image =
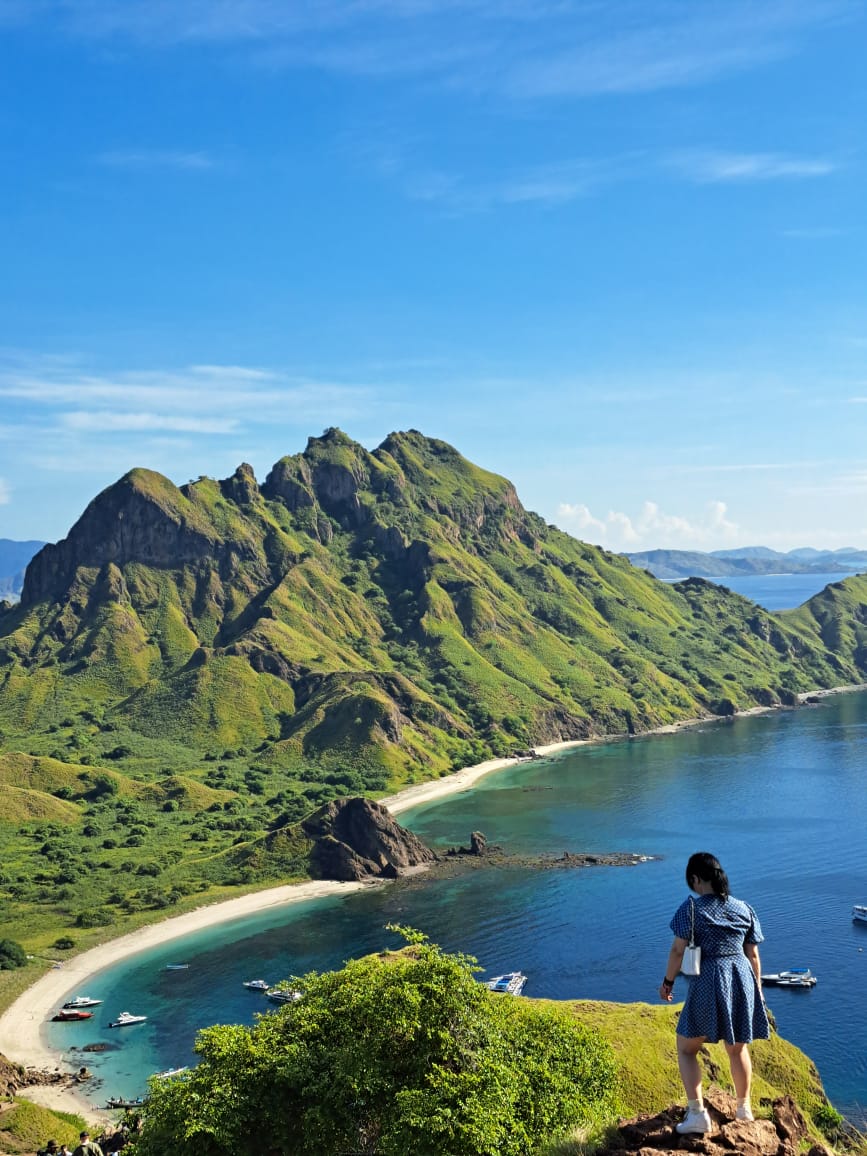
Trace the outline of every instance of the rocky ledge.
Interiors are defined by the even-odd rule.
[[[801,1112],[791,1097],[782,1097],[770,1103],[771,1117],[748,1122],[735,1119],[736,1103],[732,1096],[718,1087],[712,1086],[705,1092],[705,1100],[713,1125],[712,1131],[705,1135],[678,1136],[674,1126],[682,1119],[683,1110],[673,1107],[655,1115],[643,1115],[621,1123],[607,1145],[597,1156],[626,1156],[629,1152],[642,1156],[662,1156],[666,1153],[694,1152],[709,1156],[729,1156],[733,1153],[755,1156],[832,1156],[829,1149],[818,1143],[810,1144],[809,1130]]]

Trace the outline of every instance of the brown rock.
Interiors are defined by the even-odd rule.
[[[667,1153],[693,1152],[708,1156],[730,1156],[733,1152],[747,1156],[798,1156],[800,1143],[807,1131],[804,1117],[791,1097],[783,1097],[773,1102],[773,1120],[739,1121],[735,1119],[736,1103],[732,1095],[712,1084],[705,1092],[705,1103],[714,1126],[708,1135],[679,1135],[674,1128],[684,1115],[682,1108],[671,1107],[655,1115],[643,1115],[622,1123],[608,1147],[596,1156],[626,1156],[629,1152],[641,1156],[663,1156]],[[807,1156],[833,1156],[820,1145],[815,1145]]]
[[[302,831],[315,842],[310,854],[311,872],[317,877],[350,881],[374,877],[393,877],[402,869],[433,863],[437,856],[411,832],[401,827],[386,808],[375,802],[359,797],[332,801],[302,823]]]
[[[789,1096],[785,1096],[773,1101],[773,1113],[777,1132],[781,1139],[791,1141],[796,1144],[806,1136],[808,1131],[803,1115],[794,1100]]]

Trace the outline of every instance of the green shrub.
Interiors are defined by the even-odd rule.
[[[416,933],[407,933],[414,942],[403,951],[350,962],[342,971],[308,976],[291,984],[303,992],[302,999],[260,1019],[254,1026],[216,1026],[201,1033],[196,1044],[202,1062],[183,1080],[154,1083],[136,1156],[183,1149],[185,1156],[251,1156],[261,1151],[261,1135],[267,1134],[269,1147],[288,1156],[332,1156],[352,1152],[376,1152],[384,1156],[529,1156],[544,1141],[614,1112],[615,1070],[611,1050],[594,1031],[576,1023],[567,1013],[492,995],[473,978],[474,960],[446,954]]]
[[[27,955],[23,947],[16,941],[9,939],[2,939],[0,942],[0,970],[10,970],[27,966]]]

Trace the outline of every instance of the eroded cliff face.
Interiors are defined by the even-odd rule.
[[[384,806],[360,796],[332,801],[302,823],[303,833],[314,841],[310,856],[310,870],[314,877],[344,881],[354,881],[377,877],[394,879],[402,870],[432,864],[438,857],[416,835],[399,825]]]
[[[21,596],[22,606],[62,599],[80,568],[98,571],[110,563],[120,568],[135,562],[154,567],[177,568],[214,556],[222,544],[216,531],[181,492],[161,475],[137,468],[93,499],[65,539],[43,547],[28,566]]]

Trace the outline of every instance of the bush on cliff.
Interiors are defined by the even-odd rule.
[[[385,1156],[529,1156],[543,1140],[609,1115],[615,1109],[615,1070],[611,1050],[596,1032],[575,1022],[567,1013],[492,994],[474,980],[472,958],[446,954],[417,933],[404,932],[411,945],[402,951],[349,962],[341,971],[310,975],[295,984],[303,998],[259,1019],[255,1026],[216,1026],[202,1032],[197,1042],[201,1063],[185,1078],[154,1083],[136,1156],[182,1151],[188,1156],[257,1156],[264,1151],[278,1151],[286,1156],[335,1156],[347,1153],[376,1153]]]

